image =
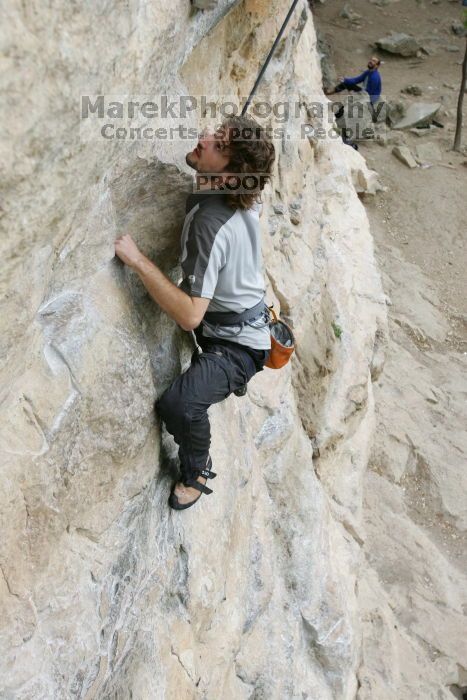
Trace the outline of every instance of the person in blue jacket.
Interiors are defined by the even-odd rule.
[[[380,99],[382,86],[381,76],[378,69],[381,62],[377,56],[373,56],[368,60],[367,69],[359,75],[355,77],[344,77],[329,94],[334,94],[345,90],[349,90],[359,92],[363,90],[368,93],[372,110],[372,119],[376,122],[377,114],[374,108]],[[337,118],[342,115],[336,114]],[[364,85],[360,86],[361,82]],[[341,109],[343,114],[343,107]]]

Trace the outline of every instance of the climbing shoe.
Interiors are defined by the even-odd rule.
[[[212,466],[212,461],[209,455],[204,469],[195,469],[190,476],[182,481],[183,485],[197,489],[200,493],[198,497],[191,501],[186,503],[180,502],[174,490],[176,485],[173,486],[167,503],[174,509],[180,510],[188,508],[196,503],[203,493],[208,494],[212,493],[212,489],[197,480],[200,476],[209,479],[214,478],[217,474],[211,470]]]

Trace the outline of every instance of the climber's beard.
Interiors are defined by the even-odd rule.
[[[211,174],[218,171],[214,171],[210,168],[206,169],[207,168],[200,163],[200,155],[196,153],[196,148],[195,150],[186,154],[186,163],[198,173],[202,175],[204,173],[209,173]]]
[[[186,158],[186,164],[197,171],[199,171],[199,164],[194,153],[194,151],[187,153]]]
[[[202,167],[200,163],[200,160],[202,153],[199,143],[192,151],[186,154],[186,163],[191,167],[198,172],[202,172]]]
[[[197,191],[207,189],[213,190],[218,188],[221,183],[220,177],[223,173],[223,171],[218,173],[210,168],[206,169],[202,166],[199,159],[200,155],[198,147],[196,149],[186,154],[186,163],[196,171]],[[207,176],[203,177],[204,173]]]

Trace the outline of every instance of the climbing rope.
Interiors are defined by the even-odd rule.
[[[299,0],[294,0],[278,34],[272,46],[260,72],[249,96],[241,112],[241,116],[244,116],[261,80],[277,46],[284,32],[296,6]]]

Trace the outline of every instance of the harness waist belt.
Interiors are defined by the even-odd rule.
[[[263,298],[259,303],[254,306],[242,312],[206,312],[203,318],[206,321],[210,324],[226,325],[230,325],[234,326],[246,321],[251,321],[260,316],[263,311],[268,308]]]

